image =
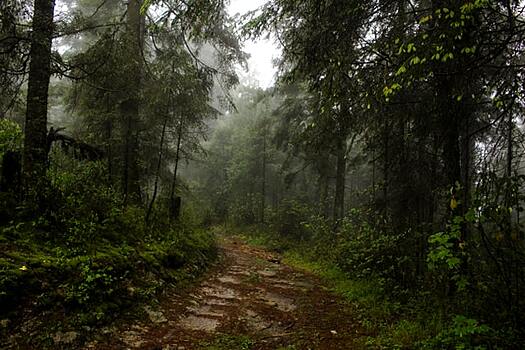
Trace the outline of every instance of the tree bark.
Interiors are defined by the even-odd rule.
[[[38,183],[44,178],[47,166],[48,155],[47,148],[47,119],[48,95],[51,70],[52,39],[54,26],[53,20],[55,0],[35,0],[34,4],[33,27],[31,42],[29,79],[28,80],[27,106],[25,124],[24,152],[23,161],[23,175],[26,193],[39,189]]]
[[[167,110],[166,115],[163,123],[161,136],[159,148],[159,153],[156,171],[155,178],[154,187],[152,197],[148,207],[145,219],[146,224],[148,224],[154,203],[156,199],[158,191],[158,184],[160,176],[160,173],[162,162],[165,134],[169,115]]]
[[[124,165],[122,181],[125,205],[129,202],[130,196],[134,200],[140,200],[141,195],[139,174],[138,155],[139,126],[140,118],[139,104],[142,81],[142,52],[144,36],[143,26],[144,16],[140,14],[141,0],[131,0],[128,2],[127,15],[127,28],[126,35],[128,55],[130,60],[127,66],[127,75],[129,78],[129,98],[125,100],[121,103],[121,108],[122,120],[125,120],[124,135],[125,144],[124,147]]]

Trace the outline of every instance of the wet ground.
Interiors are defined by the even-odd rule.
[[[144,308],[146,321],[135,324],[123,325],[102,339],[88,344],[87,349],[173,349],[181,350],[192,349],[228,349],[236,345],[220,346],[216,339],[242,337],[246,342],[238,349],[354,349],[354,340],[361,334],[358,324],[353,318],[350,308],[334,295],[314,276],[282,264],[278,257],[263,250],[249,246],[236,239],[226,239],[221,244],[221,263],[210,271],[200,284],[189,291],[179,293],[173,291],[163,299],[158,308]]]

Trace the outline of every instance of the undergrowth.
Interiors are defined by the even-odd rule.
[[[157,207],[150,224],[144,224],[145,209],[138,205],[123,205],[118,194],[106,179],[104,165],[96,162],[80,162],[58,157],[54,158],[61,166],[51,166],[47,177],[48,193],[39,199],[38,210],[12,196],[1,197],[11,205],[1,207],[0,238],[0,339],[3,346],[17,348],[76,348],[99,330],[124,317],[133,317],[141,304],[155,302],[162,291],[171,286],[181,287],[199,275],[216,255],[214,236],[208,230],[200,229],[191,219],[191,213],[184,213],[179,221],[170,224],[162,206]],[[64,332],[75,335],[66,339],[56,335]]]

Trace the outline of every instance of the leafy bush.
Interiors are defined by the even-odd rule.
[[[488,326],[481,324],[477,321],[466,317],[462,315],[456,315],[453,319],[449,327],[430,340],[422,342],[421,347],[424,349],[455,349],[459,350],[464,349],[478,349],[478,350],[490,348],[489,340],[494,337],[494,331]]]
[[[23,138],[22,130],[18,124],[8,119],[0,119],[0,160],[2,159],[4,154],[8,151],[20,151],[22,146]]]
[[[2,171],[4,156],[7,152],[14,152],[19,155],[14,157],[19,157],[22,145],[23,135],[20,126],[16,123],[7,119],[0,119],[0,175]],[[16,196],[13,192],[12,188],[8,193],[4,189],[0,194],[0,223],[7,223],[15,214],[14,210],[18,205]],[[4,184],[0,182],[0,189]]]
[[[414,275],[415,257],[413,253],[413,248],[416,244],[420,234],[412,231],[407,231],[399,233],[393,232],[383,232],[379,233],[377,228],[373,227],[367,220],[363,219],[366,214],[360,214],[358,210],[345,219],[330,248],[333,256],[333,262],[343,270],[358,278],[367,278],[371,276],[375,276],[388,285],[392,291],[402,291],[406,286],[415,284]]]
[[[309,231],[305,225],[312,215],[311,210],[305,205],[293,200],[287,200],[282,202],[278,208],[275,211],[271,211],[268,219],[270,223],[270,228],[279,235],[300,240],[305,240],[310,238]]]
[[[248,224],[254,224],[257,220],[257,216],[256,212],[259,207],[259,202],[257,195],[249,192],[243,200],[237,199],[232,202],[229,207],[229,218],[233,223],[241,225]]]
[[[56,150],[52,155],[42,206],[43,211],[31,212],[29,207],[21,210],[0,228],[0,319],[18,317],[20,306],[30,303],[36,306],[36,312],[43,311],[58,314],[60,319],[78,326],[107,324],[121,313],[141,301],[150,301],[165,285],[183,282],[198,275],[217,254],[213,235],[194,229],[193,220],[183,217],[175,226],[159,215],[159,220],[153,220],[150,226],[144,226],[144,208],[131,205],[124,207],[119,193],[111,186],[104,163],[77,161]]]

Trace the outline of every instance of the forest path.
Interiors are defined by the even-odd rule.
[[[110,337],[110,341],[92,343],[86,348],[97,349],[284,349],[352,349],[354,340],[359,336],[360,330],[358,324],[353,317],[349,306],[344,304],[340,298],[330,293],[317,277],[282,264],[278,258],[264,250],[247,245],[235,238],[221,238],[220,248],[221,262],[208,273],[197,286],[186,292],[179,294],[174,292],[162,300],[157,310],[146,308],[145,313],[149,319],[139,324],[125,325]]]

